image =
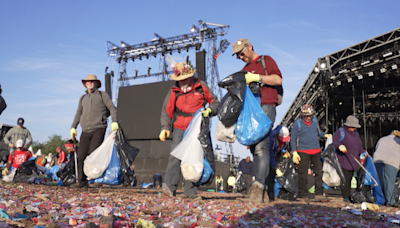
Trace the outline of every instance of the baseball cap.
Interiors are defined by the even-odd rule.
[[[290,136],[288,128],[284,126],[283,125],[279,131],[278,135],[279,141],[284,142],[288,142],[290,140]]]
[[[25,142],[21,139],[20,139],[16,141],[16,147],[19,148],[23,147],[24,143]]]
[[[241,51],[242,49],[243,51],[243,48],[248,46],[252,44],[245,38],[238,40],[232,44],[233,51],[232,56]]]
[[[24,119],[22,118],[18,118],[17,123],[17,125],[23,126],[24,122]]]

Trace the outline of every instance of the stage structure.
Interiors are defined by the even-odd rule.
[[[112,97],[115,104],[119,103],[122,98],[118,99],[121,94],[120,90],[125,86],[124,94],[132,94],[133,90],[126,88],[130,85],[129,80],[133,80],[141,78],[156,77],[156,82],[163,82],[170,81],[168,75],[173,73],[166,62],[166,56],[176,52],[179,53],[195,49],[196,53],[196,64],[191,64],[196,67],[200,79],[205,81],[220,100],[222,97],[222,89],[216,84],[220,81],[217,64],[217,60],[220,54],[224,53],[230,43],[225,39],[218,40],[218,38],[227,34],[230,26],[200,21],[197,26],[192,25],[191,32],[186,34],[166,38],[154,32],[155,38],[148,42],[131,45],[125,41],[121,41],[121,46],[117,45],[109,41],[107,43],[108,62],[105,72],[106,91]],[[127,69],[127,64],[136,61],[147,60],[151,58],[159,58],[159,72],[152,73],[150,66],[146,74],[138,74],[137,69],[134,76],[128,74]],[[157,144],[158,139],[158,135],[145,138],[128,138],[128,141],[133,142],[137,145],[142,144],[150,145],[152,151],[163,151],[153,148],[158,148],[162,146]],[[113,67],[116,62],[119,66],[118,74],[114,75],[114,71],[109,69],[108,65],[112,64]],[[232,144],[226,143],[225,146],[228,154],[233,154]],[[122,121],[121,126],[126,125],[128,121]],[[139,126],[131,122],[129,126]],[[119,114],[123,107],[118,107]],[[189,62],[189,55],[185,61]],[[153,135],[152,130],[147,133]],[[131,132],[130,135],[135,135],[135,132]],[[147,107],[152,102],[147,102]],[[123,102],[126,103],[126,97]],[[111,90],[116,87],[115,91]],[[160,104],[157,108],[161,108]]]
[[[400,51],[399,46],[400,28],[391,31],[321,58],[319,58],[282,120],[281,124],[291,127],[296,119],[300,116],[300,106],[304,104],[312,104],[315,108],[317,117],[323,131],[332,133],[342,126],[347,116],[353,114],[358,118],[362,127],[359,131],[364,147],[372,154],[377,141],[381,137],[389,134],[392,129],[399,129],[400,109],[400,70]]]

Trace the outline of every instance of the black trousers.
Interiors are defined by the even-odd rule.
[[[86,183],[87,181],[86,176],[83,171],[83,163],[86,157],[91,154],[94,150],[100,146],[104,140],[104,137],[106,129],[104,128],[100,128],[102,129],[97,129],[90,132],[82,132],[80,139],[80,141],[79,148],[77,152],[78,156],[78,172],[79,182],[82,183]]]
[[[253,182],[252,177],[254,177],[250,174],[242,174],[244,181],[246,185],[246,190],[245,190],[240,193],[248,194]]]
[[[298,151],[299,157],[300,155],[301,160],[298,166],[298,175],[299,179],[298,180],[299,194],[299,198],[306,197],[308,193],[307,184],[307,173],[310,166],[310,160],[313,165],[313,169],[315,176],[314,175],[315,183],[315,195],[322,195],[323,193],[322,180],[322,167],[321,152],[318,153],[314,155],[310,155],[305,153],[299,152]]]
[[[342,168],[343,173],[345,178],[346,179],[345,184],[343,188],[341,188],[341,192],[342,192],[343,199],[348,199],[351,193],[351,181],[354,174],[354,170],[349,170]]]

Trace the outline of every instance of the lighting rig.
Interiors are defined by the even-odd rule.
[[[192,25],[190,32],[186,34],[165,38],[158,34],[154,33],[155,38],[148,42],[131,45],[124,41],[121,41],[119,46],[109,41],[107,43],[107,49],[108,57],[116,61],[119,65],[118,81],[120,85],[116,88],[129,85],[129,80],[150,77],[157,77],[162,81],[168,80],[168,74],[174,73],[168,70],[168,66],[166,62],[166,55],[172,55],[173,51],[180,53],[194,49],[199,52],[203,46],[206,51],[206,65],[205,80],[215,94],[218,94],[220,99],[222,98],[222,89],[216,85],[220,79],[216,60],[217,60],[220,54],[225,52],[230,43],[225,39],[221,39],[217,48],[217,41],[219,36],[225,36],[228,32],[231,26],[207,22],[199,20],[197,26]],[[151,73],[151,67],[146,74],[139,75],[137,69],[134,76],[128,76],[126,69],[126,64],[131,61],[148,59],[152,57],[157,58],[158,55],[160,57],[159,68],[159,72]],[[112,78],[114,78],[114,71],[108,72],[108,65],[105,70],[106,84],[108,80],[110,84],[105,86],[107,91],[112,98]],[[233,154],[233,149],[231,144],[226,144],[228,153]],[[118,91],[116,91],[114,101],[117,102]]]
[[[375,131],[382,135],[383,130],[369,129],[368,131],[366,122],[378,120],[381,122],[388,119],[400,121],[400,100],[397,98],[400,91],[400,49],[398,43],[400,39],[400,28],[391,31],[334,53],[318,59],[306,80],[281,121],[281,124],[291,127],[296,119],[300,116],[300,107],[304,104],[312,104],[315,108],[316,112],[316,116],[321,124],[321,128],[327,132],[333,133],[337,128],[341,127],[346,117],[351,114],[356,115],[361,121],[363,128],[359,130],[363,136],[364,146],[366,146],[368,141],[368,147],[372,145],[374,140],[367,136],[373,134]]]

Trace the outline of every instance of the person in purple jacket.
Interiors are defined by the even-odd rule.
[[[359,134],[356,130],[357,128],[361,128],[359,121],[355,116],[349,115],[346,119],[344,126],[338,129],[333,135],[333,142],[335,146],[337,158],[342,168],[346,181],[344,187],[340,190],[342,191],[343,201],[348,201],[351,191],[351,180],[355,171],[356,172],[360,168],[358,164],[355,160],[349,153],[351,153],[355,158],[359,158],[362,153],[363,155],[364,151],[361,140]]]

